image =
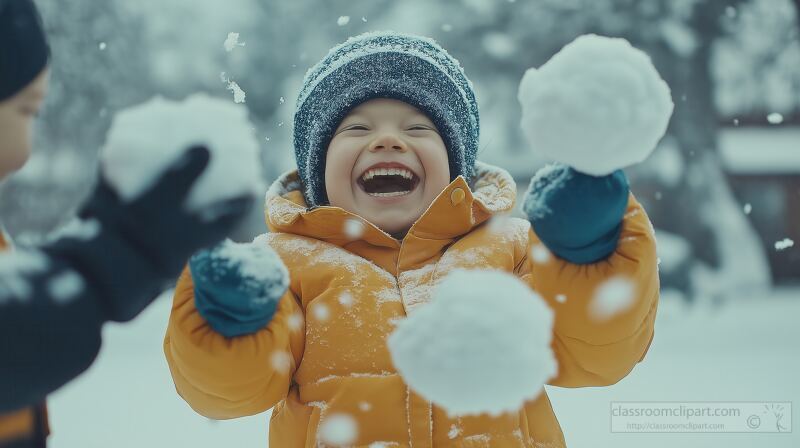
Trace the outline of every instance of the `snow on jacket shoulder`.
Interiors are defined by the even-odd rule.
[[[515,203],[516,186],[506,171],[479,163],[473,188],[460,176],[446,188],[400,242],[360,217],[335,207],[306,208],[296,171],[279,178],[267,194],[266,215],[271,232],[264,240],[283,258],[292,279],[274,320],[256,334],[229,339],[213,331],[194,308],[192,282],[188,272],[180,278],[165,341],[165,352],[179,393],[199,412],[214,418],[230,418],[257,413],[274,406],[270,424],[270,446],[297,447],[320,446],[318,426],[326,416],[338,413],[350,414],[358,423],[357,448],[377,442],[394,447],[563,447],[565,440],[545,392],[516,413],[493,417],[486,415],[454,418],[410,390],[394,368],[385,342],[397,322],[428,302],[436,285],[453,269],[498,269],[517,274],[542,295],[556,313],[553,347],[561,367],[552,384],[564,386],[608,385],[625,376],[644,355],[652,336],[658,284],[653,230],[642,208],[631,194],[617,250],[605,260],[580,266],[555,257],[529,256],[541,248],[528,220],[506,217]],[[628,309],[601,321],[592,318],[590,305],[595,289],[606,281],[622,277],[631,283],[636,294]]]

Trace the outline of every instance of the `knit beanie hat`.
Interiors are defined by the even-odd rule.
[[[13,96],[25,87],[38,76],[47,64],[49,57],[49,49],[43,29],[41,19],[34,3],[30,0],[0,0],[0,102]]]
[[[331,49],[327,56],[307,72],[297,101],[294,119],[294,149],[300,177],[304,185],[304,196],[309,207],[328,204],[324,174],[327,148],[338,126],[350,111],[360,104],[372,99],[385,98],[400,100],[418,108],[429,117],[439,130],[448,151],[451,180],[461,175],[471,182],[479,141],[479,119],[478,108],[471,82],[467,79],[460,64],[432,39],[390,32],[360,34]]]

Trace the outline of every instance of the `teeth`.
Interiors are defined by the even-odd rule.
[[[398,175],[402,176],[407,179],[412,180],[414,176],[412,172],[408,170],[400,168],[378,168],[376,169],[371,169],[364,173],[361,180],[369,180],[376,176],[381,176]]]
[[[380,197],[394,197],[406,195],[410,193],[410,191],[405,191],[403,192],[379,193],[367,193],[371,196]]]

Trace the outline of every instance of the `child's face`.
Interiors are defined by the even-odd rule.
[[[331,205],[345,209],[366,219],[395,237],[403,235],[450,182],[450,176],[447,150],[438,130],[426,115],[409,104],[394,99],[374,99],[360,105],[347,115],[337,129],[327,151],[325,175],[326,190]]]
[[[0,179],[1,179],[21,168],[27,160],[30,154],[33,122],[44,100],[48,85],[48,72],[46,68],[38,77],[22,90],[12,97],[0,102]]]

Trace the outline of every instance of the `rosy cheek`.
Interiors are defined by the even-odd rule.
[[[345,207],[353,193],[351,179],[352,181],[353,171],[358,155],[358,151],[352,144],[351,139],[334,139],[329,146],[326,159],[325,180],[328,197],[332,205]]]

